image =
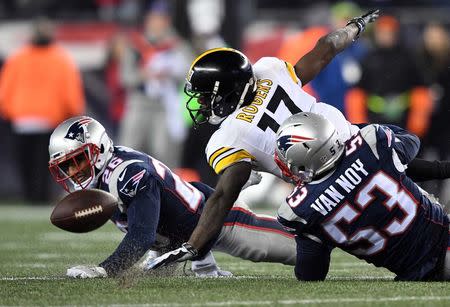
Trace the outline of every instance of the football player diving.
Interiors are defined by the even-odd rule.
[[[333,123],[343,140],[347,140],[359,130],[358,126],[350,124],[339,110],[324,103],[316,102],[315,98],[304,91],[302,87],[315,77],[337,54],[348,46],[360,36],[367,25],[378,18],[378,9],[350,20],[347,25],[320,38],[313,49],[305,55],[293,66],[289,63],[274,57],[264,57],[252,65],[247,57],[239,51],[229,48],[219,48],[206,51],[194,60],[187,74],[185,91],[191,98],[186,104],[196,125],[205,122],[220,124],[220,128],[211,136],[206,148],[206,157],[209,164],[220,176],[214,192],[208,200],[197,225],[186,245],[161,256],[158,261],[154,261],[151,268],[155,268],[174,261],[183,261],[190,258],[219,232],[226,216],[237,198],[242,187],[255,171],[264,171],[289,181],[281,172],[273,158],[276,145],[276,132],[284,120],[293,114],[304,111],[321,114]],[[417,181],[450,178],[450,162],[430,161],[415,159],[409,165],[407,172],[410,177]]]
[[[396,274],[396,280],[450,280],[449,218],[439,203],[413,182],[405,173],[406,166],[417,154],[420,144],[419,138],[394,125],[367,125],[345,142],[333,124],[321,115],[306,112],[293,115],[282,124],[277,134],[276,156],[283,171],[298,184],[278,210],[278,220],[296,235],[297,247],[297,263],[294,271],[299,280],[324,280],[328,272],[331,252],[334,247],[338,247],[349,253],[378,267],[384,267]]]
[[[127,233],[116,250],[105,260],[98,265],[75,266],[67,270],[67,276],[76,278],[115,277],[135,264],[150,250],[170,250],[187,241],[196,225],[208,199],[214,191],[208,185],[198,182],[189,183],[184,181],[161,162],[148,155],[126,147],[115,146],[102,125],[93,118],[81,116],[66,120],[55,129],[50,138],[49,149],[49,169],[55,180],[69,192],[82,189],[97,188],[109,192],[118,198],[119,205],[111,219],[119,229]],[[244,204],[237,202],[226,217],[221,231],[212,238],[193,256],[192,269],[196,276],[232,276],[230,272],[221,270],[216,264],[211,249],[256,262],[275,262],[291,265],[295,265],[295,239],[272,217],[257,215],[250,211]],[[152,259],[146,258],[141,266]]]

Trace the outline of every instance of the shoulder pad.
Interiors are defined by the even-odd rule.
[[[361,136],[364,140],[370,147],[373,153],[378,160],[379,156],[377,148],[377,137],[376,135],[377,129],[375,125],[368,125],[366,126],[360,130],[360,134]]]
[[[376,124],[372,124],[366,126],[360,130],[360,134],[370,147],[377,159],[380,159],[380,155],[386,152],[386,149],[391,149],[394,141],[395,141],[395,136],[391,129],[387,127],[380,125]]]
[[[262,70],[269,70],[277,73],[278,74],[286,74],[291,78],[294,83],[300,84],[300,81],[296,74],[293,65],[288,62],[286,62],[278,58],[274,57],[263,57],[255,63],[254,68],[255,66],[255,70],[261,69]]]

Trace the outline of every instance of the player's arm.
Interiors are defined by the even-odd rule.
[[[393,133],[392,147],[393,147],[398,155],[401,162],[405,165],[410,163],[416,156],[419,150],[420,146],[420,139],[415,135],[400,127],[393,125],[382,125],[385,127],[389,128]]]
[[[128,231],[127,226],[127,216],[125,213],[121,212],[119,208],[116,208],[110,220],[114,223],[119,230],[125,233],[129,232]]]
[[[420,146],[420,140],[418,137],[402,128],[392,125],[384,125],[391,129],[395,134],[396,138],[401,140],[401,142],[395,142],[396,152],[405,153],[403,158],[408,161],[408,167],[406,170],[406,175],[416,182],[439,179],[441,180],[450,178],[450,161],[431,161],[415,158]]]
[[[300,79],[303,86],[310,81],[340,52],[349,46],[353,41],[357,39],[364,30],[367,24],[377,19],[379,15],[379,10],[373,10],[359,17],[354,18],[344,27],[330,33],[320,38],[313,49],[305,55],[295,64],[294,68],[297,75]]]
[[[406,175],[414,181],[419,182],[430,180],[435,180],[450,179],[450,161],[437,161],[439,160],[431,161],[420,159],[415,157],[420,147],[420,139],[403,128],[393,125],[384,124],[383,126],[388,127],[394,134],[396,141],[392,144],[402,163],[409,166],[406,170]]]
[[[416,158],[410,162],[406,171],[406,175],[416,182],[420,182],[430,180],[441,180],[450,178],[450,161],[437,161],[439,160],[431,161],[426,160],[422,159]]]
[[[112,255],[99,265],[106,270],[108,276],[114,276],[123,271],[129,268],[140,259],[153,244],[156,238],[156,232],[159,219],[160,209],[160,190],[156,181],[150,179],[145,184],[145,188],[141,187],[141,189],[132,200],[127,210],[128,222],[128,231],[124,238]]]
[[[251,171],[251,164],[248,162],[237,162],[224,170],[216,186],[215,191],[208,199],[205,205],[199,221],[188,242],[191,246],[197,250],[199,250],[205,246],[207,242],[214,238],[220,231],[223,225],[224,220],[229,211],[238,197],[241,190],[249,178]]]
[[[197,257],[202,248],[219,233],[223,225],[224,220],[229,211],[238,197],[242,188],[250,176],[251,170],[251,164],[248,162],[240,161],[229,166],[224,170],[217,184],[215,192],[209,197],[204,207],[198,223],[189,240],[180,247],[164,254],[154,259],[146,264],[145,270],[152,270],[169,264],[175,262],[190,260]]]
[[[450,177],[450,161],[429,161],[416,158],[418,152],[420,147],[420,139],[415,135],[400,127],[393,125],[385,125],[384,126],[389,128],[393,132],[394,136],[393,147],[401,162],[405,165],[407,164],[406,175],[416,182],[429,180],[442,179],[446,179]]]
[[[329,271],[330,259],[332,248],[321,243],[315,241],[303,235],[296,236],[297,250],[297,261],[295,267],[295,274],[298,280],[303,281],[321,281],[325,279]]]

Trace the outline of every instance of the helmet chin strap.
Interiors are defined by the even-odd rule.
[[[104,152],[105,157],[105,161],[101,163],[103,164],[102,165],[100,169],[95,165],[94,164],[94,175],[93,181],[96,182],[97,182],[99,178],[103,173],[103,172],[111,159],[113,155],[113,149],[114,151],[113,144],[113,143],[111,139],[109,139],[110,145],[108,150],[105,154]],[[95,171],[95,170],[99,170],[97,171]]]
[[[222,122],[225,118],[226,117],[221,117],[215,114],[214,111],[214,105],[216,97],[217,94],[219,89],[220,83],[219,81],[216,81],[214,85],[212,102],[211,103],[211,115],[208,120],[209,123],[215,125],[216,125]]]
[[[217,125],[221,123],[226,117],[220,117],[216,115],[212,115],[208,120],[209,123],[213,125]]]
[[[252,90],[253,92],[256,88],[256,83],[254,77],[253,77],[249,79],[249,82],[247,82],[241,95],[238,103],[235,110],[239,109],[244,102],[250,86],[253,86]],[[228,115],[224,117],[217,116],[214,112],[214,108],[212,108],[212,114],[208,120],[209,123],[215,125],[220,124]],[[214,101],[215,99],[215,95],[217,94],[220,83],[221,82],[217,81],[216,80],[213,93],[214,95]]]
[[[255,78],[250,78],[249,82],[247,82],[241,95],[240,98],[239,102],[236,108],[237,109],[241,108],[240,107],[244,102],[246,95],[248,91],[249,87],[253,85],[253,90],[257,89],[256,88],[256,83],[254,79]]]

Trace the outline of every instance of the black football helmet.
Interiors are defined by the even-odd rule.
[[[249,60],[243,53],[231,48],[216,48],[204,52],[194,60],[189,70],[186,81],[185,92],[189,97],[186,105],[191,117],[196,125],[208,122],[212,124],[218,124],[237,109],[244,103],[252,100],[256,89],[256,79],[253,73],[252,66]]]

